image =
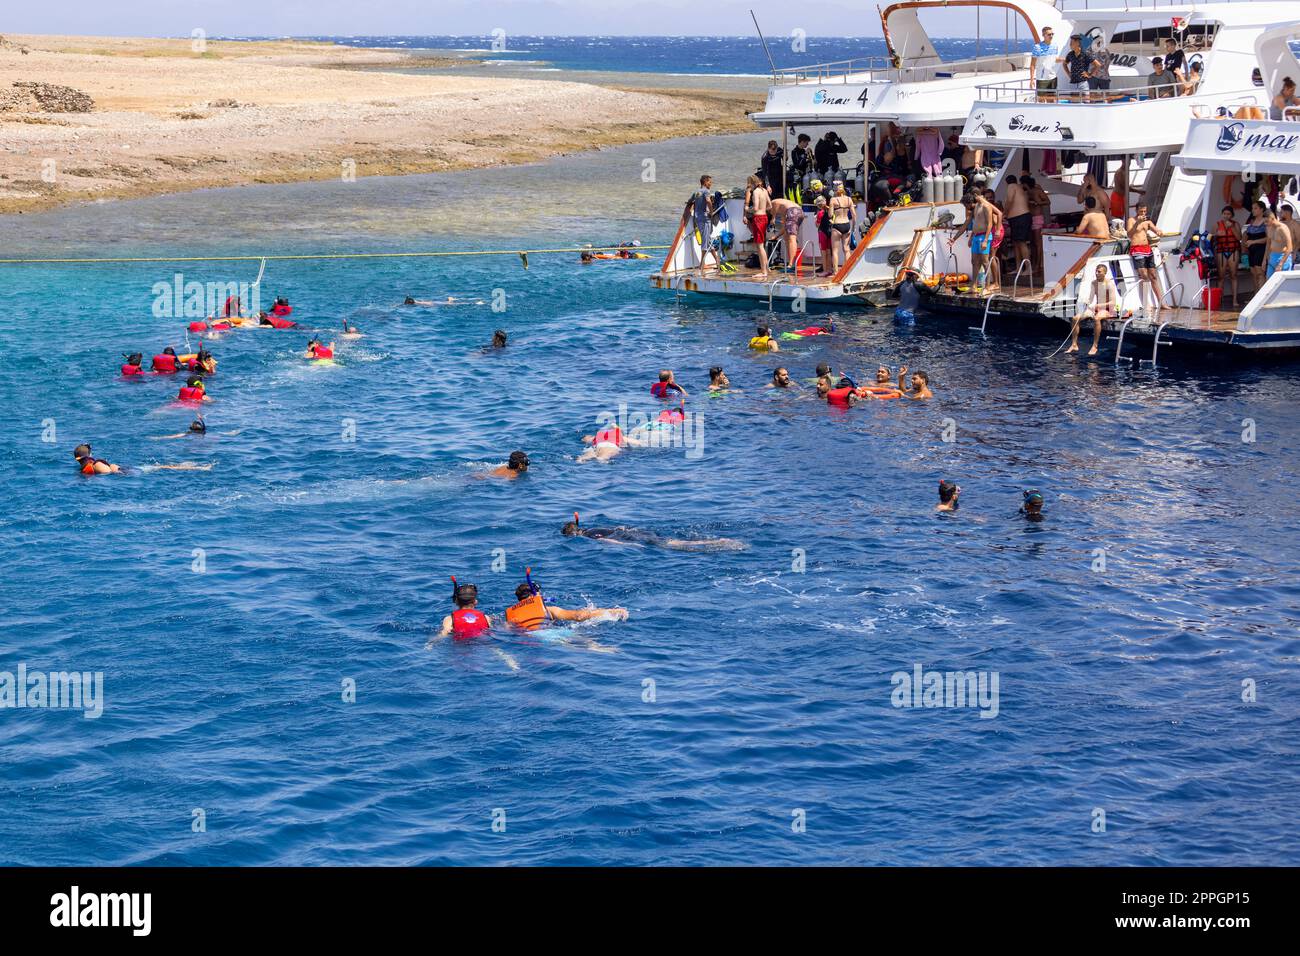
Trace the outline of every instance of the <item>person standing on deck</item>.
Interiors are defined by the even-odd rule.
[[[1007,182],[1005,204],[1005,216],[1016,260],[1016,268],[1020,269],[1020,263],[1031,258],[1030,245],[1032,238],[1032,215],[1027,190],[1015,175],[1009,175]],[[1025,176],[1026,181],[1031,177]]]
[[[1031,226],[1033,265],[1046,284],[1043,263],[1043,232],[1048,218],[1051,214],[1051,196],[1031,176],[1021,176],[1022,185],[1027,185],[1027,193],[1032,214]]]
[[[797,201],[801,198],[796,194],[796,190],[800,190],[813,162],[813,151],[811,145],[811,137],[807,134],[798,134],[796,147],[791,150],[789,172],[790,180],[789,187],[783,198]]]
[[[1082,48],[1082,37],[1078,34],[1070,36],[1070,49],[1066,54],[1063,61],[1068,77],[1068,88],[1077,94],[1069,99],[1074,102],[1082,102],[1086,99],[1086,95],[1089,85],[1088,80],[1093,60],[1090,54],[1085,53]]]
[[[1146,204],[1138,204],[1135,216],[1129,219],[1126,227],[1130,244],[1130,252],[1139,280],[1139,300],[1150,317],[1158,314],[1161,307],[1162,294],[1156,269],[1156,261],[1153,240],[1158,240],[1163,234],[1149,217]],[[1154,301],[1151,306],[1147,306],[1148,289]]]
[[[984,197],[978,189],[973,194],[975,204],[971,213],[967,218],[970,225],[971,272],[973,280],[977,289],[984,286],[992,252],[992,240],[998,212]]]
[[[1231,308],[1238,309],[1238,273],[1243,240],[1232,206],[1224,206],[1212,237],[1212,247],[1215,254],[1220,280],[1220,289],[1223,301],[1227,299],[1227,287],[1230,281],[1232,289]]]
[[[841,171],[838,156],[849,151],[847,146],[834,130],[827,132],[823,138],[818,142],[814,150],[814,166],[820,178],[829,179],[829,173]]]
[[[1179,87],[1187,81],[1186,59],[1184,53],[1173,37],[1165,38],[1165,54],[1163,63],[1165,70],[1171,73]]]
[[[1252,203],[1250,216],[1243,230],[1243,245],[1247,253],[1249,266],[1255,291],[1259,289],[1265,281],[1265,268],[1267,241],[1267,209],[1263,202],[1257,200]]]
[[[1147,81],[1148,91],[1148,98],[1167,98],[1175,96],[1180,87],[1178,80],[1165,67],[1161,57],[1154,57],[1152,61],[1153,71],[1148,77]]]
[[[745,202],[745,216],[751,230],[759,259],[759,271],[754,278],[766,279],[768,275],[768,257],[766,248],[767,230],[772,209],[772,201],[768,191],[756,175],[748,178]]]
[[[717,254],[712,249],[712,217],[714,213],[714,203],[712,191],[712,177],[706,173],[700,177],[700,187],[695,193],[692,201],[691,212],[695,231],[699,236],[700,250],[699,274],[704,275],[706,256],[712,254],[717,268],[721,271],[721,264]]]
[[[1087,75],[1090,91],[1089,101],[1105,101],[1111,85],[1110,68],[1110,56],[1103,39],[1097,38],[1090,47],[1088,53],[1092,60]]]
[[[1291,230],[1270,209],[1266,215],[1267,245],[1267,266],[1265,278],[1266,282],[1277,271],[1286,271],[1291,269],[1293,246]]]
[[[1055,102],[1058,78],[1058,67],[1062,60],[1060,47],[1055,43],[1053,29],[1046,26],[1042,32],[1043,41],[1032,47],[1032,65],[1038,102]]]
[[[1297,218],[1294,200],[1282,203],[1280,211],[1281,221],[1289,230],[1291,237],[1292,263],[1291,270],[1300,270],[1300,218]]]
[[[784,195],[785,191],[784,172],[784,153],[776,140],[770,140],[765,151],[760,157],[759,174],[767,191],[771,197],[778,197]]]
[[[833,261],[836,272],[846,262],[850,251],[850,235],[856,223],[856,211],[852,199],[847,195],[842,182],[836,182],[835,194],[828,205],[831,217]]]
[[[925,174],[930,177],[936,177],[942,174],[942,164],[945,146],[943,138],[938,128],[933,126],[927,126],[918,128],[915,139],[915,158]]]
[[[1097,209],[1104,213],[1110,206],[1111,198],[1099,184],[1092,173],[1086,173],[1076,197],[1078,204],[1086,206],[1086,198],[1090,196],[1095,199]]]
[[[785,267],[786,272],[795,272],[796,261],[800,251],[798,240],[800,227],[804,218],[804,213],[800,204],[788,199],[772,198],[770,202],[772,222],[781,222],[786,244]]]
[[[1095,275],[1084,310],[1074,316],[1072,327],[1070,346],[1067,350],[1067,354],[1077,352],[1080,327],[1083,320],[1090,317],[1094,323],[1093,343],[1087,355],[1097,355],[1104,319],[1117,318],[1119,309],[1119,298],[1118,291],[1106,265],[1101,263],[1096,267]]]

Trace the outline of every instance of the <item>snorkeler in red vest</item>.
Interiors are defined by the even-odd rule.
[[[472,583],[459,585],[452,576],[454,611],[443,619],[440,636],[450,636],[457,640],[466,640],[485,634],[491,627],[491,618],[477,609],[477,587]]]

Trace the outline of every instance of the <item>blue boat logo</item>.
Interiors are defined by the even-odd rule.
[[[1242,138],[1243,124],[1238,122],[1224,125],[1221,129],[1216,144],[1217,151],[1224,152],[1232,150]]]

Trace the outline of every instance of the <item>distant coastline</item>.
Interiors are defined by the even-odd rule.
[[[300,40],[209,40],[5,35],[0,46],[0,213],[24,213],[73,203],[135,197],[223,186],[434,172],[525,163],[582,150],[678,137],[753,131],[746,114],[762,106],[762,95],[749,90],[668,85],[651,89],[628,88],[626,76],[610,73],[607,83],[479,75],[466,68],[468,57]],[[13,84],[48,84],[40,102]],[[80,101],[87,94],[94,104],[90,112],[58,112]]]

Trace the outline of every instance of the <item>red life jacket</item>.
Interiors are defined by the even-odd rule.
[[[828,391],[827,398],[828,404],[837,407],[847,408],[850,407],[848,395],[855,390],[849,387],[845,386]]]
[[[285,319],[272,316],[267,316],[271,326],[277,329],[288,329],[296,327],[297,323]]]
[[[231,323],[224,321],[212,323],[211,329],[214,331],[223,331],[230,330],[232,327]]]
[[[96,475],[95,466],[97,460],[92,457],[87,457],[82,459],[81,474],[86,475]]]
[[[154,372],[159,373],[173,373],[177,371],[176,357],[174,355],[162,353],[154,356],[151,361],[151,367]]]
[[[667,409],[660,412],[656,420],[661,423],[678,424],[684,422],[684,413],[679,409]]]
[[[665,382],[654,382],[650,388],[650,392],[654,397],[661,398],[667,398],[669,393],[669,383]]]
[[[292,313],[292,307],[288,305],[276,304],[271,311],[271,315],[278,316],[286,316]]]
[[[228,317],[239,314],[241,308],[241,304],[237,296],[228,296],[224,304],[223,314]]]
[[[624,443],[623,434],[618,426],[615,426],[599,430],[594,437],[593,445],[597,445],[603,443],[612,443],[620,447]]]
[[[121,374],[128,377],[137,376],[143,376],[143,369],[139,366],[127,364],[123,364],[121,367]]]
[[[489,629],[488,618],[479,610],[463,608],[453,611],[452,636],[459,641],[479,636]]]
[[[318,360],[325,359],[332,359],[334,354],[331,348],[318,345],[314,351],[313,358]]]
[[[202,332],[207,330],[207,324],[200,321],[195,321],[190,323],[188,327],[190,332]]]
[[[185,402],[193,402],[202,401],[205,395],[205,391],[203,387],[199,387],[183,386],[178,393],[178,400]]]

